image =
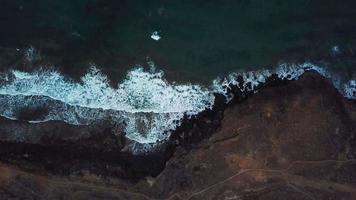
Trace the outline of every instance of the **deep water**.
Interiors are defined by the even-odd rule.
[[[86,125],[102,120],[109,120],[125,124],[125,132],[127,138],[144,146],[144,151],[169,138],[171,131],[180,126],[181,120],[200,113],[213,107],[215,94],[221,94],[226,97],[226,103],[234,97],[227,92],[232,86],[244,91],[253,92],[268,79],[275,76],[283,81],[298,79],[305,71],[314,70],[330,80],[343,96],[350,99],[356,99],[356,72],[355,61],[356,35],[355,14],[356,5],[355,1],[317,0],[284,1],[280,0],[238,0],[206,1],[197,0],[171,1],[119,0],[65,0],[59,1],[37,0],[0,0],[0,7],[0,90],[0,115],[12,119],[38,123],[51,120],[57,120],[76,125]]]
[[[351,79],[355,74],[354,50],[356,43],[355,13],[356,5],[355,1],[321,0],[299,0],[295,1],[275,0],[223,0],[219,1],[207,0],[190,0],[176,1],[154,0],[150,1],[140,0],[65,0],[58,1],[37,0],[0,0],[0,47],[24,50],[31,45],[41,52],[42,64],[53,64],[67,74],[77,78],[85,73],[90,63],[95,63],[107,74],[112,81],[118,82],[131,67],[138,64],[146,65],[147,61],[154,61],[156,65],[163,69],[170,80],[196,82],[209,82],[218,75],[225,75],[233,71],[241,71],[275,66],[278,62],[313,61],[323,62],[335,71]],[[13,59],[0,59],[1,68],[17,67],[27,69],[24,65]],[[157,41],[149,37],[156,30],[162,39]],[[7,51],[2,50],[0,56],[12,58]]]

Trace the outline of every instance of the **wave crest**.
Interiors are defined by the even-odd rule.
[[[257,92],[258,87],[267,81],[273,75],[282,80],[291,80],[298,79],[304,72],[312,70],[316,71],[333,82],[336,88],[347,98],[356,100],[356,80],[351,80],[343,83],[339,77],[333,76],[324,68],[308,63],[301,64],[281,64],[273,70],[263,70],[241,73],[231,73],[228,77],[215,79],[209,89],[198,85],[170,83],[164,79],[164,73],[160,71],[153,71],[149,72],[139,67],[128,72],[126,78],[114,88],[110,86],[108,78],[95,67],[91,67],[78,83],[65,77],[57,71],[51,70],[38,70],[34,72],[23,72],[14,70],[9,73],[0,74],[0,105],[0,115],[13,119],[25,120],[33,123],[54,120],[60,120],[72,124],[79,125],[95,123],[102,120],[108,120],[125,125],[126,137],[134,142],[132,151],[148,151],[156,145],[168,139],[171,131],[176,129],[181,123],[184,116],[191,116],[213,107],[215,93],[224,94],[228,102],[233,99],[233,94],[229,91],[234,85],[243,92]],[[140,149],[136,150],[137,145]]]
[[[211,108],[214,102],[214,97],[211,92],[198,85],[187,84],[183,85],[172,84],[165,80],[163,72],[147,72],[142,68],[136,68],[127,73],[126,79],[115,88],[111,87],[107,77],[100,72],[96,67],[91,67],[87,74],[82,77],[80,83],[75,82],[66,78],[57,71],[49,70],[39,70],[31,73],[14,70],[3,76],[2,83],[0,87],[0,100],[5,106],[1,110],[2,115],[9,118],[19,118],[19,112],[24,109],[45,107],[47,111],[42,115],[28,121],[37,121],[60,120],[76,125],[92,123],[97,120],[108,118],[126,122],[126,136],[130,139],[140,143],[147,144],[155,143],[158,141],[166,140],[169,136],[169,131],[175,129],[184,115],[194,115],[206,109]]]
[[[334,85],[339,91],[345,97],[349,99],[356,99],[356,80],[351,80],[346,83],[342,84],[341,78],[337,76],[330,73],[326,68],[315,65],[311,63],[296,64],[292,63],[283,63],[278,66],[272,70],[264,70],[254,71],[239,73],[231,73],[229,76],[222,79],[218,78],[213,81],[213,88],[212,86],[214,92],[222,94],[226,96],[228,103],[234,97],[229,94],[229,90],[233,86],[237,86],[242,92],[246,91],[250,91],[257,92],[257,87],[262,84],[266,82],[272,75],[276,75],[279,79],[284,80],[296,80],[307,71],[315,71],[326,78],[330,79]],[[238,81],[240,77],[240,81]]]

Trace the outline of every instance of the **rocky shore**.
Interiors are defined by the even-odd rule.
[[[217,95],[214,109],[205,111],[191,119],[185,119],[180,127],[174,131],[169,141],[161,149],[145,155],[134,155],[125,150],[130,143],[125,138],[120,125],[114,125],[109,122],[87,126],[76,126],[54,121],[32,124],[26,122],[0,118],[0,199],[230,199],[356,199],[356,102],[345,99],[334,87],[331,82],[314,72],[307,72],[297,81],[281,81],[272,77],[255,93],[244,93],[232,87],[231,91],[236,97],[227,105],[223,96]]]

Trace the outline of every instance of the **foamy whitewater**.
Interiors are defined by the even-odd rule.
[[[24,110],[44,110],[26,121],[37,123],[52,120],[57,120],[76,125],[85,125],[107,120],[125,124],[125,132],[127,138],[145,147],[143,151],[148,151],[157,144],[168,139],[171,131],[181,124],[182,117],[195,115],[207,109],[211,109],[214,103],[214,93],[224,94],[229,102],[233,97],[227,90],[233,85],[237,85],[243,91],[256,91],[257,86],[266,82],[267,78],[276,73],[280,79],[292,80],[297,79],[306,71],[314,70],[333,81],[336,88],[347,98],[356,100],[356,80],[351,80],[342,84],[339,78],[333,76],[324,68],[309,63],[299,64],[282,64],[274,70],[265,70],[242,73],[233,73],[228,77],[215,79],[210,87],[188,84],[179,84],[170,83],[164,79],[163,71],[146,71],[142,68],[136,68],[128,72],[126,78],[115,88],[110,86],[108,78],[95,67],[91,67],[88,72],[82,77],[80,82],[75,82],[65,77],[57,71],[51,70],[39,70],[32,72],[23,72],[15,70],[0,75],[0,115],[12,119],[21,119]],[[236,80],[239,76],[243,78],[243,83],[239,84]]]
[[[290,63],[279,64],[274,70],[264,70],[254,71],[239,73],[231,73],[229,76],[222,79],[218,78],[213,81],[213,91],[216,93],[224,94],[228,102],[234,97],[227,91],[233,86],[238,86],[241,91],[252,91],[257,92],[257,87],[261,84],[265,83],[268,78],[274,74],[278,76],[281,80],[296,80],[307,71],[315,71],[326,78],[330,79],[334,85],[345,98],[352,99],[356,99],[356,80],[351,80],[345,83],[342,83],[341,78],[335,75],[332,75],[326,68],[315,65],[311,63],[296,64]],[[237,81],[238,77],[242,77],[242,88],[239,82]]]
[[[71,124],[77,125],[94,123],[96,121],[107,119],[126,123],[125,133],[128,138],[142,144],[152,144],[166,140],[169,136],[169,131],[173,130],[180,124],[180,120],[186,115],[194,115],[212,106],[214,101],[214,97],[211,92],[197,85],[177,85],[168,83],[163,77],[163,72],[149,72],[145,71],[141,68],[134,69],[128,73],[125,80],[115,88],[110,87],[107,77],[100,72],[97,68],[91,67],[87,74],[82,77],[80,84],[66,78],[56,71],[40,70],[31,73],[18,71],[14,70],[9,73],[2,76],[2,83],[0,87],[0,102],[2,105],[0,109],[0,115],[16,120],[24,109],[33,109],[44,108],[48,111],[29,122],[39,122],[51,120],[61,120]]]

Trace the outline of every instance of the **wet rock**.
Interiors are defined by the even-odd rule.
[[[86,170],[101,175],[135,179],[149,174],[156,175],[163,169],[166,158],[164,153],[159,152],[148,155],[135,155],[124,150],[127,145],[123,130],[122,125],[109,122],[104,122],[87,126],[79,126],[71,125],[58,121],[52,121],[41,123],[28,123],[23,121],[11,120],[4,118],[0,118],[0,158],[1,162],[17,165],[25,170],[40,173],[45,169],[45,173],[52,173],[58,175],[64,175],[79,174]]]

